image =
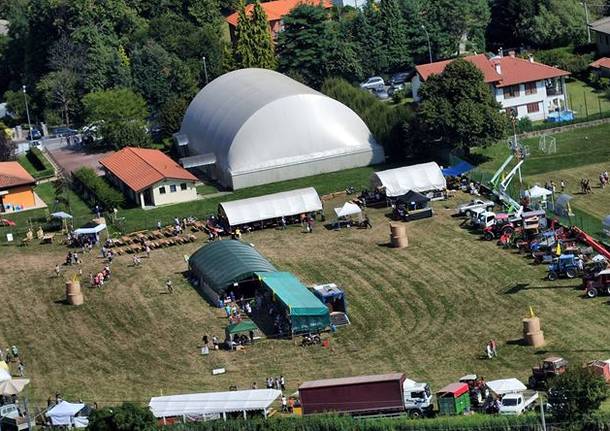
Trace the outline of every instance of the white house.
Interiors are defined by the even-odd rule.
[[[567,109],[565,79],[569,72],[534,61],[533,57],[526,59],[517,58],[512,51],[509,56],[498,56],[490,58],[483,54],[467,56],[463,58],[472,63],[483,73],[485,82],[489,84],[496,99],[506,111],[510,111],[518,118],[528,117],[533,121],[546,119],[550,113]],[[454,60],[448,60],[416,66],[416,74],[412,79],[412,88],[414,100],[420,101],[418,93],[421,86],[431,75],[442,73],[447,65]]]
[[[143,208],[149,206],[155,206],[190,201],[197,198],[196,184],[199,180],[193,175],[159,150],[130,147],[126,147],[103,158],[99,162],[102,166],[107,179],[115,185],[130,199]]]

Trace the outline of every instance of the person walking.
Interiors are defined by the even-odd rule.
[[[490,341],[490,345],[493,357],[497,357],[497,345],[495,339],[491,339]]]
[[[286,228],[286,220],[284,216],[281,216],[280,221],[280,226],[282,230],[285,230]]]
[[[283,375],[281,375],[280,378],[280,387],[282,391],[285,391],[285,380]]]
[[[488,359],[492,359],[493,357],[493,352],[491,347],[491,343],[487,343],[486,348],[486,352]]]
[[[169,278],[166,282],[166,286],[169,294],[173,294],[174,290],[173,288],[173,284],[171,280]]]
[[[22,361],[20,360],[17,368],[20,377],[24,377],[25,375],[25,367]]]
[[[58,263],[55,267],[55,271],[56,277],[59,277],[60,275],[61,269],[59,264]]]
[[[560,182],[560,186],[562,194],[565,190],[565,181],[562,179]]]
[[[287,413],[289,412],[288,407],[287,397],[284,395],[282,395],[281,400],[281,411],[285,413]]]

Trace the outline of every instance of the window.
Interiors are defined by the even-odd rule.
[[[529,82],[525,84],[525,94],[527,95],[536,94],[537,92],[536,82]]]
[[[527,112],[530,113],[534,113],[539,112],[539,103],[537,102],[535,103],[533,103],[527,104]]]
[[[180,187],[182,191],[187,190],[187,185],[186,183],[182,183],[181,182]]]
[[[517,118],[518,114],[518,111],[516,107],[508,107],[510,108],[506,108],[505,110],[508,115],[512,117]]]
[[[514,86],[505,87],[503,90],[503,94],[505,99],[510,98],[519,97],[520,93],[519,92],[519,86],[517,85],[512,85]]]
[[[172,192],[172,193],[177,191],[177,188],[175,184],[171,184],[173,185],[170,185],[170,192]]]
[[[159,193],[161,194],[165,194],[166,192],[166,190],[164,186],[163,186],[159,188]]]

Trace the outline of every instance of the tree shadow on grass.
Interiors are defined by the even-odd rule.
[[[502,291],[502,294],[514,294],[518,293],[522,291],[531,290],[542,290],[549,289],[553,290],[558,289],[574,289],[579,287],[577,286],[566,286],[546,285],[532,286],[528,283],[517,283],[507,288]]]

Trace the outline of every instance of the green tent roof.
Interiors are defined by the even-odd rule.
[[[329,313],[328,308],[291,273],[287,272],[274,272],[272,273],[257,273],[257,275],[262,282],[270,288],[280,301],[284,303],[289,309],[291,316],[310,315],[324,315]]]
[[[258,329],[258,328],[255,323],[249,320],[245,320],[238,323],[231,324],[226,327],[226,332],[229,334],[233,334],[243,332],[247,332],[251,330],[253,331]]]
[[[255,273],[263,273],[276,271],[272,264],[267,260],[252,246],[237,240],[222,240],[209,243],[198,250],[189,258],[189,268],[199,274],[205,281],[211,289],[218,293],[224,293],[227,287],[233,283],[253,277]]]

